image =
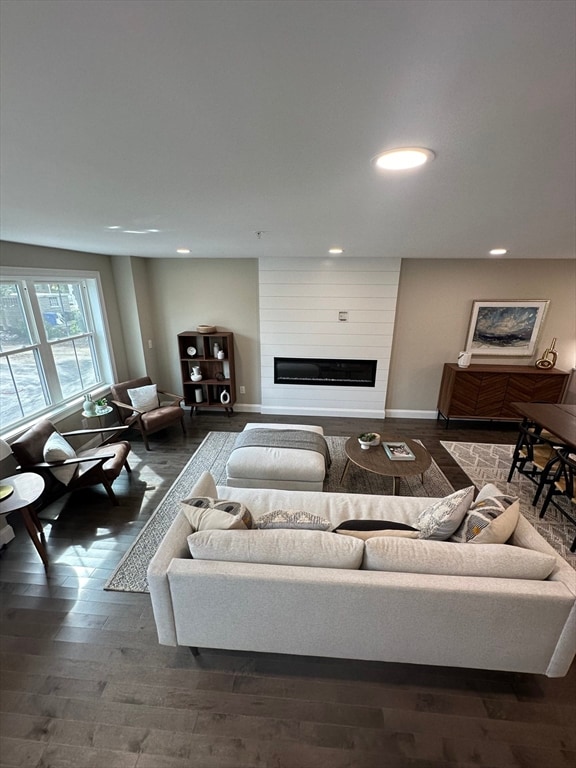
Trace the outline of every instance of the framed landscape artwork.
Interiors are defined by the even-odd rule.
[[[499,356],[532,356],[535,352],[538,336],[549,302],[548,300],[518,300],[516,301],[474,301],[466,345],[466,351],[474,355]]]

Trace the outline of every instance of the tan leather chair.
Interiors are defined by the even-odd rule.
[[[107,440],[95,447],[76,451],[76,457],[60,461],[45,462],[44,457],[44,447],[49,437],[58,430],[48,419],[42,419],[12,443],[11,448],[15,457],[19,463],[18,471],[38,473],[45,479],[45,488],[40,501],[42,507],[64,494],[82,488],[102,484],[106,490],[113,504],[118,505],[118,500],[112,488],[112,484],[124,466],[129,473],[131,471],[127,458],[131,448],[130,443],[124,440],[113,442],[124,427],[117,427],[59,433],[71,444],[69,438],[111,433]],[[76,470],[71,479],[66,485],[55,476],[53,469],[76,466]]]
[[[111,385],[112,402],[116,407],[119,419],[122,424],[138,429],[141,433],[146,450],[150,450],[148,439],[148,435],[163,429],[176,422],[180,422],[184,434],[186,434],[184,419],[184,411],[179,404],[185,397],[157,389],[158,394],[167,398],[173,398],[169,404],[161,405],[153,410],[145,412],[137,410],[133,405],[127,391],[154,384],[149,377],[141,377],[135,379]]]

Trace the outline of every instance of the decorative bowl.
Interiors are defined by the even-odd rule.
[[[380,443],[380,435],[374,432],[370,432],[361,434],[358,438],[361,448],[366,450],[373,446],[378,446]]]
[[[208,325],[198,325],[196,330],[200,333],[205,334],[217,333],[217,328],[216,326]]]

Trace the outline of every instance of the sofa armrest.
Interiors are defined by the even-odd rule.
[[[147,576],[154,616],[158,634],[158,639],[161,644],[177,646],[176,629],[170,587],[167,574],[168,569],[173,559],[184,558],[191,559],[188,547],[187,538],[194,530],[183,514],[178,514],[171,525],[150,562],[147,571]]]

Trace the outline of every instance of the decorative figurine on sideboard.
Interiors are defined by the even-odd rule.
[[[535,364],[536,367],[542,369],[549,369],[553,368],[556,364],[558,355],[557,351],[555,350],[556,338],[553,338],[552,342],[549,348],[545,350],[541,358],[538,359]]]

